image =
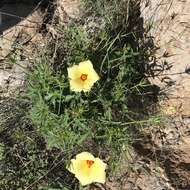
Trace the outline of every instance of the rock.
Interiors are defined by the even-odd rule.
[[[151,141],[146,143],[141,143],[141,148],[138,148],[139,152],[149,157],[152,155],[156,155],[156,159],[159,160],[166,172],[169,179],[176,188],[187,190],[190,189],[190,136],[189,138],[190,125],[189,121],[190,115],[190,74],[189,76],[190,66],[189,62],[190,58],[190,29],[188,24],[190,20],[189,14],[190,10],[190,5],[188,0],[150,0],[148,1],[143,1],[142,6],[142,14],[145,19],[145,25],[151,25],[150,33],[154,39],[154,43],[159,47],[156,53],[156,63],[152,69],[154,76],[149,78],[152,84],[154,84],[160,87],[162,91],[166,95],[166,99],[162,100],[160,104],[161,108],[161,111],[164,110],[163,115],[169,118],[169,122],[165,122],[164,125],[157,128],[157,132],[155,132],[155,126],[151,130]]]
[[[149,137],[149,141],[144,138],[142,142],[136,143],[134,145],[136,151],[145,158],[148,158],[154,161],[156,157],[156,160],[165,171],[166,175],[169,180],[168,182],[174,187],[176,187],[180,189],[188,190],[190,186],[190,136],[188,135],[185,136],[181,138],[179,142],[173,141],[173,137],[172,135],[172,140],[170,139],[170,132],[167,131],[166,130],[164,135],[164,133],[160,131],[162,135],[159,135],[160,141],[161,143],[158,144],[158,141],[153,135],[151,140]],[[151,133],[156,136],[156,132],[155,131]],[[172,134],[178,134],[175,130]],[[168,132],[169,134],[169,135],[167,134],[166,133]]]
[[[186,190],[190,189],[190,137],[187,137],[183,139],[183,144],[170,150],[168,153],[167,158],[165,155],[164,157],[165,161],[164,162],[165,170],[173,185],[179,187],[177,188]]]
[[[16,3],[11,0],[7,1],[1,5],[0,10],[3,11],[1,27],[2,34],[0,37],[0,97],[7,97],[13,95],[14,96],[22,90],[24,85],[25,79],[25,70],[29,64],[29,60],[34,58],[35,55],[33,51],[37,49],[32,45],[41,41],[42,45],[42,34],[39,34],[39,30],[43,22],[44,15],[40,9],[34,10],[35,7],[38,0],[36,2],[32,1],[29,3],[24,0],[17,0]],[[14,57],[13,60],[7,59],[8,55],[14,50],[14,56],[10,55],[11,59]],[[16,19],[13,15],[17,15]],[[8,13],[7,15],[4,13]],[[32,13],[29,15],[27,14]]]
[[[75,19],[80,18],[80,17],[82,13],[80,0],[57,0],[57,11],[56,9],[57,15],[58,17],[60,22],[64,23],[69,18]]]
[[[23,65],[27,66],[29,64],[26,62],[18,61],[18,64],[13,65],[12,69],[0,70],[0,97],[7,97],[11,95],[15,95],[21,91],[24,85],[25,79],[25,69],[18,65]]]
[[[190,103],[189,99],[190,89],[190,76],[187,72],[190,66],[189,62],[190,58],[190,29],[188,25],[190,21],[189,15],[190,9],[190,5],[188,0],[178,1],[180,0],[152,0],[148,1],[143,1],[142,8],[142,14],[145,19],[145,25],[151,25],[150,34],[154,37],[154,42],[159,48],[156,53],[157,61],[156,65],[152,68],[154,72],[154,76],[150,79],[151,83],[155,84],[162,88],[167,95],[168,103],[172,106],[177,107],[181,106],[181,110],[184,115],[190,115]],[[160,70],[157,73],[156,69]]]
[[[33,38],[35,36],[41,25],[43,20],[43,16],[40,10],[37,10],[35,11],[25,19],[21,21],[14,26],[2,32],[2,34],[0,37],[0,60],[3,60],[14,48],[18,46],[20,49],[21,47],[21,45],[27,42]],[[27,6],[18,4],[16,7],[14,4],[14,9],[18,10],[16,11],[24,10],[30,8]],[[8,22],[7,21],[7,25],[3,26],[6,28],[12,24]],[[5,3],[4,8],[5,6],[5,10],[8,9]],[[19,20],[17,19],[15,22],[16,22]],[[13,4],[12,7],[10,8],[13,8]],[[12,21],[13,20],[9,21],[12,22]],[[20,38],[19,40],[17,39]]]
[[[7,92],[8,85],[8,81],[11,74],[10,73],[10,72],[4,70],[0,70],[0,93],[5,92]]]

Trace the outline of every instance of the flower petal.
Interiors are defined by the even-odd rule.
[[[80,182],[83,186],[89,184],[93,182],[93,180],[91,170],[86,163],[86,160],[81,159],[77,159],[72,161],[73,165],[73,168],[71,165],[70,167],[74,169],[70,170],[70,172],[75,174],[75,176]]]
[[[84,88],[84,84],[83,81],[82,81],[79,79],[72,79],[74,80],[70,80],[70,87],[71,91],[81,92]]]
[[[89,82],[90,80],[93,84],[100,79],[100,78],[94,69],[90,71],[89,78]]]
[[[67,68],[68,74],[69,79],[73,79],[72,80],[79,78],[81,74],[80,75],[79,66],[78,65],[74,65],[74,66]]]
[[[83,87],[83,91],[86,92],[90,91],[91,87],[92,89],[93,83],[92,82],[88,80],[89,81],[85,81]]]
[[[91,153],[87,152],[83,152],[79,154],[76,156],[76,159],[83,160],[95,160],[95,158]]]
[[[105,173],[106,167],[107,165],[101,160],[98,158],[95,159],[95,164],[93,166],[91,171],[93,180],[93,182],[104,183],[105,183],[106,177],[106,171]]]
[[[77,162],[75,159],[71,159],[71,163],[70,164],[67,168],[71,173],[75,174],[76,170],[76,166]]]
[[[79,66],[79,69],[81,73],[85,74],[89,74],[89,71],[90,73],[93,69],[93,66],[90,60],[88,60],[86,61],[80,62],[78,66]]]
[[[84,186],[90,184],[94,182],[105,183],[106,177],[106,171],[105,173],[106,167],[107,165],[101,160],[99,158],[95,158],[91,153],[87,152],[82,152],[76,156],[76,159],[72,159],[71,162],[70,166],[67,168],[71,173],[75,174],[75,176],[80,182],[82,186]],[[89,168],[88,162],[86,161],[91,161],[92,159],[93,163]]]
[[[78,64],[80,65],[75,65],[67,69],[68,71],[68,76],[70,79],[70,87],[71,91],[81,92],[82,91],[86,92],[91,90],[92,87],[97,80],[99,80],[99,77],[95,70],[94,71],[93,65],[90,60],[85,61]],[[81,76],[84,75],[86,75],[86,80],[81,80]]]
[[[84,176],[80,174],[74,176],[80,181],[80,182],[82,186],[85,186],[89,184],[93,183],[93,181],[91,177],[92,176]]]

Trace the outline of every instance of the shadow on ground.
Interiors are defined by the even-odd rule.
[[[23,20],[34,11],[37,9],[41,8],[42,9],[46,9],[52,2],[52,0],[29,0],[31,1],[23,0],[2,0],[0,3],[0,33],[1,33],[9,28],[10,28],[16,25],[21,21]]]

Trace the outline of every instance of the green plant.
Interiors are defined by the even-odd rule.
[[[0,160],[4,159],[3,158],[4,149],[4,145],[0,143]]]
[[[111,175],[120,164],[128,158],[132,142],[139,138],[139,131],[145,131],[149,125],[160,123],[160,117],[152,114],[150,106],[152,102],[148,95],[151,90],[151,86],[145,75],[145,67],[151,55],[151,48],[144,45],[144,31],[139,14],[138,0],[82,0],[85,12],[81,19],[71,19],[67,25],[62,25],[54,21],[55,38],[48,39],[47,46],[39,47],[38,56],[33,59],[34,64],[27,72],[27,87],[26,98],[19,94],[19,97],[9,98],[0,102],[0,134],[1,138],[0,149],[0,179],[0,189],[33,189],[56,190],[79,189],[78,183],[65,168],[72,156],[83,151],[88,151],[104,160],[108,165],[107,174]],[[93,64],[94,68],[101,78],[88,93],[75,93],[70,90],[67,68],[80,62],[90,59]],[[22,53],[23,47],[19,46],[9,58],[10,64],[18,64],[23,58]]]
[[[130,16],[130,5],[122,6],[124,1],[104,1],[96,1],[92,6],[91,1],[85,1],[87,7],[91,6],[90,12],[105,20],[105,27],[100,29],[93,37],[89,38],[89,30],[79,22],[72,22],[66,26],[55,26],[61,36],[57,41],[52,41],[47,48],[48,50],[42,53],[37,59],[32,71],[28,77],[28,96],[32,103],[29,117],[38,130],[45,138],[49,147],[58,147],[68,152],[67,159],[69,159],[75,152],[87,150],[102,157],[109,158],[110,168],[114,168],[121,153],[125,151],[129,147],[132,140],[131,129],[140,126],[142,127],[155,121],[155,117],[149,118],[148,114],[139,114],[135,108],[137,108],[138,100],[141,104],[141,95],[150,85],[144,74],[144,61],[148,53],[139,45],[139,35],[135,28],[131,28],[131,25],[128,19]],[[91,60],[95,69],[100,76],[100,80],[93,87],[89,93],[76,93],[69,90],[69,81],[67,73],[67,68],[71,66],[87,59]],[[127,8],[127,15],[123,16],[122,11]],[[114,24],[115,18],[117,22]]]

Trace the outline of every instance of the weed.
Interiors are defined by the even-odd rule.
[[[4,145],[2,144],[0,144],[0,162],[3,158],[4,148]]]
[[[144,125],[150,121],[149,119],[144,119],[140,121],[133,117],[132,110],[129,109],[130,105],[129,99],[136,94],[140,94],[149,84],[146,80],[143,74],[143,61],[145,57],[139,49],[137,38],[135,31],[129,31],[132,29],[126,27],[123,22],[118,22],[117,25],[113,24],[115,16],[121,21],[119,10],[123,10],[123,1],[115,2],[109,2],[109,6],[105,6],[106,1],[96,1],[91,7],[91,11],[95,14],[104,18],[106,23],[106,28],[100,29],[96,35],[92,38],[88,38],[88,30],[79,22],[72,22],[67,26],[58,26],[57,29],[62,34],[62,38],[58,42],[58,47],[54,53],[54,59],[52,60],[50,55],[42,56],[34,66],[33,71],[29,77],[29,84],[28,94],[33,104],[30,113],[30,117],[40,132],[46,139],[50,148],[55,146],[64,150],[89,150],[94,153],[106,157],[108,156],[108,151],[113,164],[122,151],[122,147],[131,141],[130,134],[128,128],[134,125]],[[67,71],[67,67],[88,59],[91,60],[101,79],[92,89],[89,93],[74,93],[70,91]],[[87,1],[86,6],[92,5],[91,1]],[[114,13],[108,11],[114,7]],[[68,157],[70,158],[74,152],[70,151],[73,153]]]

